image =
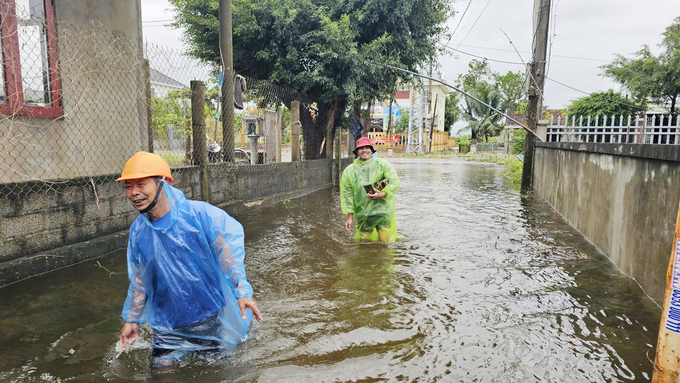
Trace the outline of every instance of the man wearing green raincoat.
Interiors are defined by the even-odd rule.
[[[353,220],[356,220],[356,231],[355,240],[361,241],[370,240],[375,241],[392,242],[397,239],[397,226],[395,218],[395,194],[399,188],[400,182],[396,172],[387,160],[371,157],[375,151],[369,138],[362,137],[358,140],[354,153],[359,157],[343,171],[340,186],[342,212],[348,215],[345,225],[346,230],[351,232]]]

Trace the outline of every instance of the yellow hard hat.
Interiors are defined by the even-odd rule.
[[[115,181],[122,181],[157,176],[163,176],[170,182],[174,181],[171,175],[170,167],[164,159],[156,154],[140,151],[131,157],[126,163],[120,178]]]

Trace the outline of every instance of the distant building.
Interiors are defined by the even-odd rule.
[[[170,92],[182,90],[187,87],[180,82],[162,73],[155,69],[151,68],[150,71],[150,85],[152,94],[160,98],[164,98],[168,96]]]
[[[425,96],[424,130],[429,130],[430,126],[433,126],[435,130],[445,131],[445,102],[446,98],[450,92],[450,89],[437,81],[423,80],[422,88],[419,83],[414,90],[414,97],[413,106],[416,116],[412,113],[409,114],[416,119],[421,103],[421,98]],[[389,100],[380,101],[375,100],[371,108],[371,114],[370,124],[366,131],[386,131],[389,118],[389,114],[390,104]],[[411,89],[411,84],[399,84],[398,89],[394,95],[394,100],[392,106],[392,126],[394,126],[401,115],[402,111],[411,109],[410,101]],[[433,74],[432,78],[441,79],[441,74]],[[414,131],[419,128],[416,123],[413,126]],[[431,124],[434,117],[434,125]]]

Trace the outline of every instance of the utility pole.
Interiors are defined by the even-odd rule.
[[[223,160],[226,162],[233,162],[235,150],[234,129],[234,84],[233,61],[232,20],[232,0],[219,0],[219,22],[220,26],[219,35],[219,42],[223,73],[221,105],[222,111],[222,119],[223,141],[222,148]]]
[[[423,137],[423,133],[425,106],[425,102],[424,85],[422,79],[420,82],[420,96],[419,119],[419,135],[418,154],[423,154],[423,143],[424,145]]]
[[[532,60],[529,66],[529,99],[526,113],[527,123],[527,127],[532,131],[537,132],[537,123],[541,115],[547,53],[547,44],[548,40],[551,0],[534,0],[534,27],[535,35],[534,39]],[[532,188],[534,156],[535,136],[532,134],[526,134],[524,150],[524,158],[521,188],[523,192],[529,192]]]
[[[426,100],[428,107],[428,112],[430,113],[431,119],[430,127],[429,136],[427,147],[427,152],[430,153],[432,152],[432,148],[433,130],[435,115],[434,113],[436,109],[436,104],[433,105],[432,92],[432,80],[428,80],[429,83],[428,88],[428,100]],[[430,65],[429,76],[432,77],[432,68],[433,66],[431,61]]]
[[[412,133],[412,128],[413,120],[415,117],[413,109],[414,103],[414,85],[413,82],[410,90],[409,101],[410,108],[409,109],[409,118],[408,127],[407,144],[406,153],[409,154],[413,152]]]
[[[666,274],[666,288],[660,327],[658,333],[658,338],[656,350],[656,354],[652,383],[678,382],[680,375],[680,317],[678,313],[680,310],[680,286],[680,207],[676,219],[675,231],[668,270]]]

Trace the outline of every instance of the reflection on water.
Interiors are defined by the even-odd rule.
[[[380,381],[532,381],[571,382],[647,381],[651,378],[654,347],[661,310],[645,296],[635,282],[619,273],[614,266],[545,204],[523,199],[500,175],[501,167],[452,161],[394,160],[402,185],[397,197],[397,217],[403,240],[394,244],[355,244],[344,230],[338,195],[329,189],[239,218],[246,230],[247,270],[265,320],[251,329],[248,339],[236,348],[221,354],[188,358],[177,371],[161,374],[148,369],[150,331],[144,330],[134,348],[126,353],[116,348],[122,304],[128,287],[123,252],[54,272],[0,289],[0,381],[114,381],[215,382],[224,381],[259,382]]]

